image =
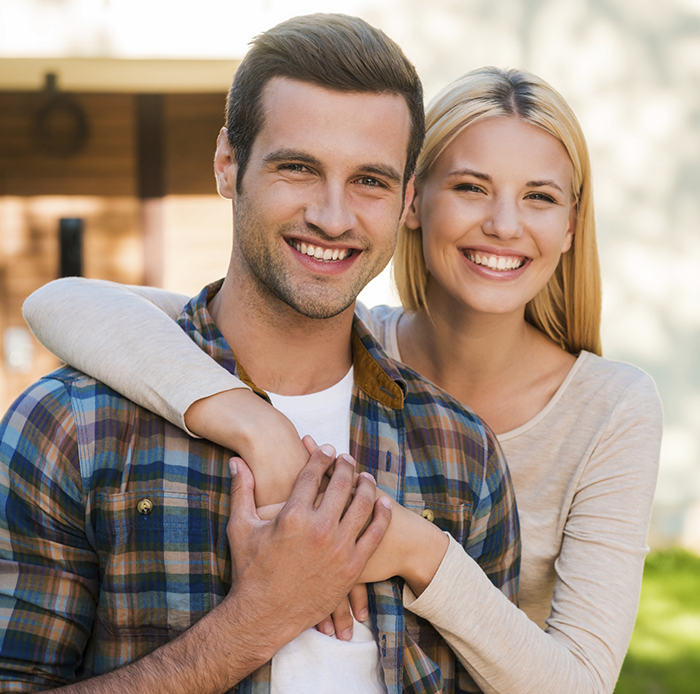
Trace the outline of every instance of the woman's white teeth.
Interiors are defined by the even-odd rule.
[[[524,264],[525,260],[524,258],[518,258],[490,255],[490,256],[475,254],[467,254],[468,259],[477,264],[495,270],[510,270],[519,268]]]
[[[305,254],[318,260],[331,261],[338,260],[342,260],[350,254],[350,250],[342,249],[324,249],[320,247],[309,244],[292,241],[291,244],[300,253]]]

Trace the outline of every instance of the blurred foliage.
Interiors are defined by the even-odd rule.
[[[631,644],[614,694],[697,694],[700,690],[700,556],[680,549],[653,552],[648,556],[645,568],[639,612]]]

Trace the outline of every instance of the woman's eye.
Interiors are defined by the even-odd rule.
[[[526,196],[527,199],[552,203],[556,203],[556,200],[551,196],[547,194],[543,193],[531,193]]]

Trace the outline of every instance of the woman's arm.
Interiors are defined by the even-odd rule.
[[[175,321],[189,299],[185,296],[148,287],[130,286],[105,281],[76,278],[65,278],[46,284],[29,296],[23,307],[24,317],[39,341],[62,360],[107,384],[130,399],[185,429],[184,413],[196,401],[227,389],[246,387],[240,381],[214,362],[188,338]]]
[[[404,606],[432,623],[446,640],[486,694],[560,694],[608,694],[613,691],[632,632],[639,599],[649,517],[657,473],[661,430],[661,407],[653,384],[647,376],[629,387],[618,402],[603,434],[590,440],[595,447],[578,484],[566,519],[560,553],[553,568],[557,575],[547,629],[540,628],[496,590],[473,560],[453,540],[435,576],[420,598],[405,589]]]
[[[189,298],[149,287],[128,286],[99,280],[67,278],[46,284],[27,299],[22,309],[28,324],[42,344],[64,361],[98,379],[143,407],[155,412],[179,427],[237,452],[250,466],[256,478],[256,501],[262,505],[286,500],[298,473],[309,457],[290,421],[202,351],[174,321]]]

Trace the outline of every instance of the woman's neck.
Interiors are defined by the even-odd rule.
[[[403,361],[471,408],[500,435],[524,424],[544,408],[554,395],[575,362],[575,358],[559,347],[541,332],[525,321],[524,311],[508,314],[481,314],[442,298],[439,302],[429,302],[430,317],[423,311],[404,315],[399,323],[398,334],[400,352]]]

